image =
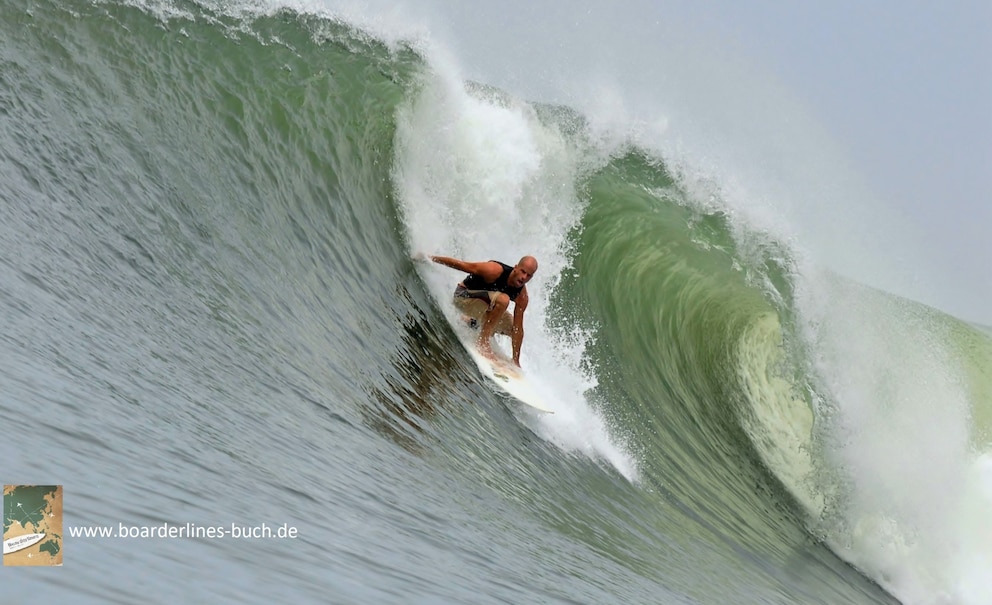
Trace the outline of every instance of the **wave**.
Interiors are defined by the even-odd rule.
[[[40,330],[46,343],[68,338],[63,360],[38,353],[40,367],[72,367],[79,377],[111,364],[114,348],[129,351],[131,362],[89,387],[116,402],[145,400],[151,391],[189,411],[208,400],[245,401],[266,416],[268,395],[306,401],[322,431],[353,416],[372,431],[359,449],[374,452],[382,439],[445,469],[458,486],[486,485],[508,502],[525,502],[536,541],[574,540],[592,549],[579,577],[617,564],[613,595],[628,573],[674,602],[729,599],[744,584],[750,602],[869,602],[983,602],[990,589],[982,573],[992,559],[986,511],[992,494],[990,453],[992,341],[987,333],[930,308],[854,282],[815,264],[802,242],[742,213],[718,175],[693,176],[690,158],[663,151],[637,123],[607,129],[573,107],[529,101],[508,90],[464,79],[456,58],[419,31],[413,39],[354,15],[239,6],[25,3],[14,0],[0,8],[2,202],[11,216],[4,229],[5,305],[26,318],[5,334],[5,350],[33,350],[31,330]],[[522,361],[557,413],[540,419],[515,410],[519,431],[472,415],[516,408],[487,390],[448,325],[450,291],[458,276],[438,267],[415,268],[409,256],[419,250],[473,259],[538,257]],[[289,459],[305,456],[302,441],[279,443]],[[46,313],[68,317],[39,329],[38,296]],[[359,468],[377,469],[380,453],[355,460]],[[506,528],[496,518],[479,531],[495,537]],[[163,412],[137,405],[139,418],[158,418]],[[192,411],[177,423],[202,431]],[[384,487],[371,479],[364,488],[378,494]]]

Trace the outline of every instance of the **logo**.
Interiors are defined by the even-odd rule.
[[[5,485],[3,493],[4,508],[3,527],[3,565],[8,566],[62,566],[62,493],[62,486]]]

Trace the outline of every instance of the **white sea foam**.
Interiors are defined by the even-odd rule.
[[[434,56],[418,96],[399,114],[394,182],[403,211],[412,250],[473,260],[498,259],[513,265],[522,255],[535,255],[541,266],[528,288],[530,295],[521,360],[529,379],[556,413],[528,419],[537,432],[566,451],[576,451],[606,461],[631,481],[637,477],[636,464],[583,395],[595,383],[580,366],[585,340],[581,335],[555,333],[547,323],[549,294],[558,275],[571,263],[567,237],[579,219],[582,209],[574,189],[581,158],[555,127],[540,123],[532,106],[517,100],[480,91],[469,93],[459,72],[449,59],[440,54]],[[433,265],[422,272],[440,306],[452,315],[450,296],[454,285],[463,275]]]

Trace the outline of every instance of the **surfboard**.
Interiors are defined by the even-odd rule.
[[[32,546],[45,538],[45,534],[41,533],[31,533],[4,540],[3,545],[3,554],[8,554],[16,552]]]
[[[475,345],[475,338],[462,342],[482,374],[487,378],[500,390],[528,407],[541,412],[550,414],[554,413],[543,400],[540,395],[528,381],[525,375],[514,363],[495,347],[493,350],[497,357],[497,361],[491,361],[481,354]]]

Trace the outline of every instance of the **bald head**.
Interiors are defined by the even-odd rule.
[[[508,284],[514,287],[522,287],[532,278],[538,267],[537,260],[532,256],[527,255],[521,258],[511,272],[507,280]]]

